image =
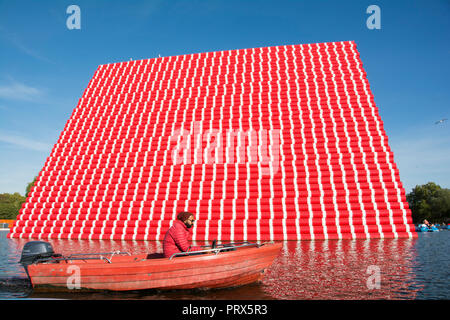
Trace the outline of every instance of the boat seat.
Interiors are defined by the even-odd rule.
[[[164,254],[162,253],[150,253],[152,254],[148,254],[146,258],[147,259],[157,259],[164,258]]]

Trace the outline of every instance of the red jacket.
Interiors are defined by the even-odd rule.
[[[189,235],[189,230],[183,222],[177,219],[172,226],[167,232],[163,241],[163,248],[164,256],[168,258],[175,253],[179,252],[183,252],[201,250],[201,247],[194,246],[190,246],[188,241]]]

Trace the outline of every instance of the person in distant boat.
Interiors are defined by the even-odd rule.
[[[192,227],[195,220],[194,215],[189,212],[180,212],[177,216],[177,220],[167,232],[164,238],[163,243],[163,249],[164,257],[169,257],[176,253],[181,252],[185,252],[201,250],[203,248],[195,246],[191,246],[188,241],[190,228]]]

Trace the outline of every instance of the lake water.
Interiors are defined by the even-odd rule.
[[[435,233],[419,233],[418,239],[395,239],[290,241],[284,242],[283,249],[267,272],[262,282],[237,288],[201,291],[197,290],[169,291],[150,290],[131,292],[61,293],[33,293],[22,266],[18,263],[23,246],[28,240],[6,238],[7,231],[0,231],[0,299],[38,298],[63,299],[155,299],[236,300],[260,300],[271,299],[305,300],[340,299],[344,300],[365,299],[450,299],[450,252],[448,248],[450,241],[450,231],[443,230]],[[127,251],[132,254],[162,251],[161,243],[152,241],[123,241],[51,240],[55,252],[65,254],[81,252],[90,252]]]

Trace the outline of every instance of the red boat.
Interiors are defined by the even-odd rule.
[[[42,241],[31,241],[24,245],[21,261],[28,275],[35,290],[69,291],[78,290],[109,290],[118,291],[152,289],[167,289],[220,288],[240,286],[261,280],[267,268],[271,265],[278,254],[282,245],[281,243],[264,243],[260,244],[247,242],[212,245],[204,250],[175,254],[169,258],[165,258],[160,254],[148,254],[130,255],[125,252],[117,252],[86,254],[73,254],[67,257],[54,253],[50,243]]]

